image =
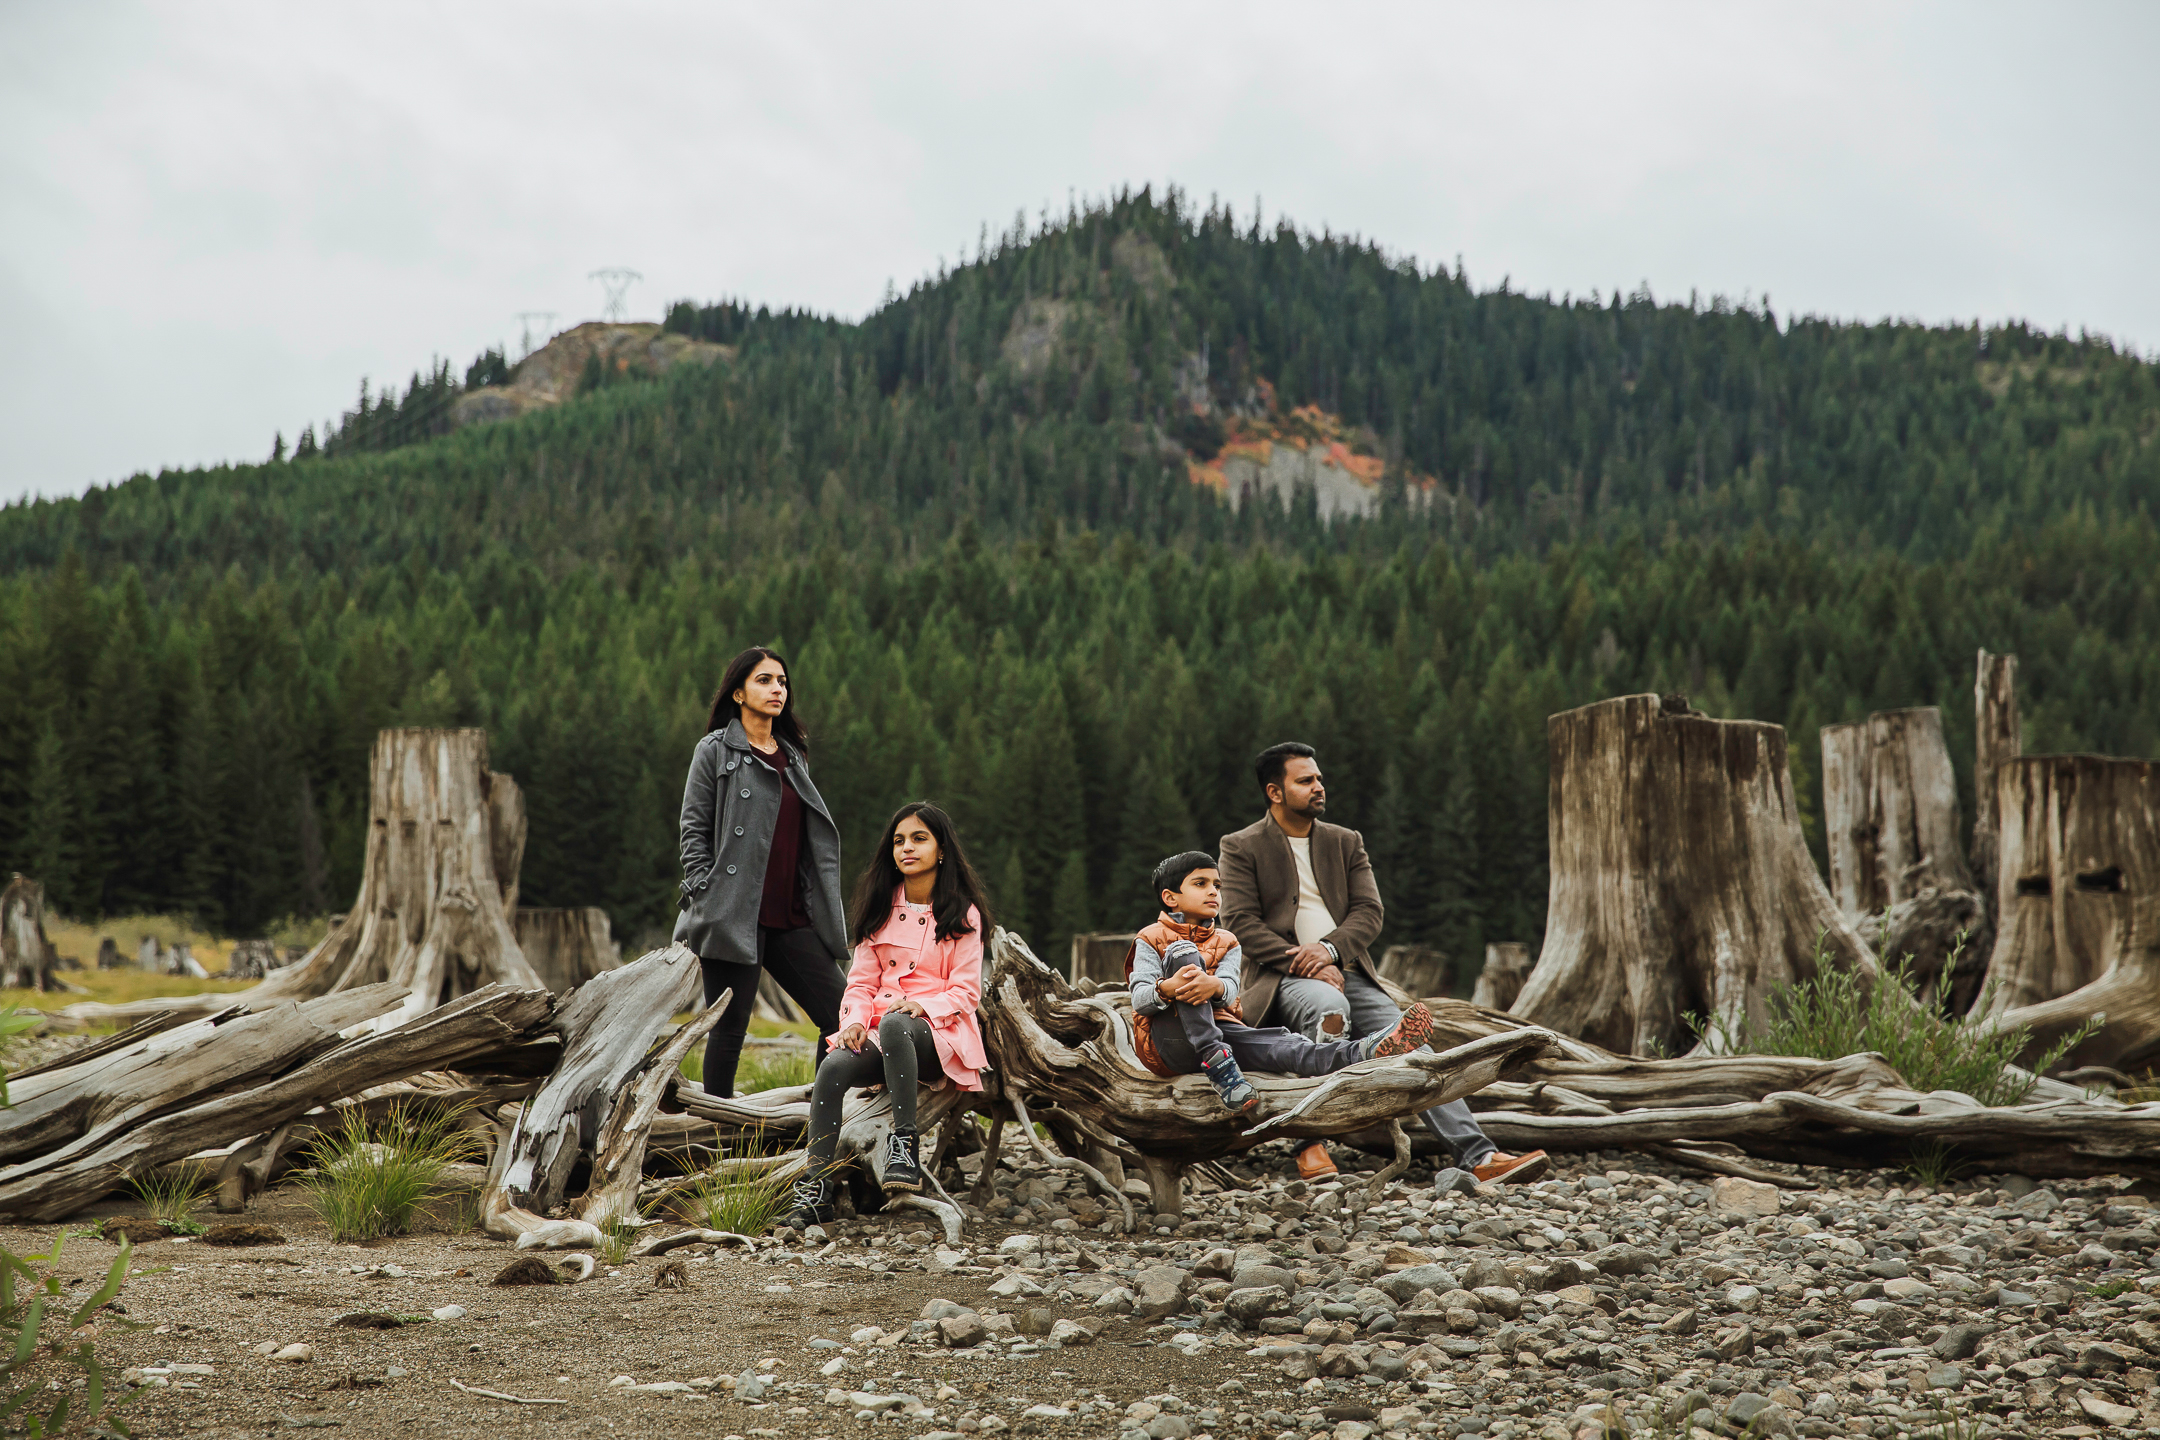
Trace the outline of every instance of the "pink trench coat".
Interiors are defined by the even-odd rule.
[[[856,945],[839,1012],[838,1028],[861,1022],[873,1037],[886,1011],[901,998],[914,999],[925,1011],[943,1073],[964,1090],[981,1090],[979,1072],[987,1066],[977,1016],[981,987],[983,944],[980,915],[971,907],[968,913],[970,932],[937,940],[933,915],[904,904],[902,894],[896,891],[893,911],[879,931]]]

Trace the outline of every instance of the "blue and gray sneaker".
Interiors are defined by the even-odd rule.
[[[1241,1118],[1257,1108],[1260,1098],[1258,1092],[1245,1078],[1233,1054],[1227,1046],[1221,1046],[1210,1056],[1203,1056],[1201,1060],[1203,1071],[1214,1086],[1222,1103],[1233,1115]]]

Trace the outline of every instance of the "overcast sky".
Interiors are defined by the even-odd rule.
[[[1769,295],[1781,315],[2033,320],[2160,350],[2160,172],[2151,97],[2160,62],[2160,4],[1437,5],[733,6],[710,4],[110,4],[87,0],[0,0],[0,498],[64,494],[161,466],[250,459],[352,404],[361,376],[401,382],[437,354],[456,363],[519,335],[518,311],[556,311],[558,328],[599,314],[598,266],[635,267],[632,318],[658,318],[669,299],[735,296],[856,316],[1015,215],[1149,181],[1370,238],[1431,265],[1461,257],[1474,284],[1560,293],[1650,284],[1660,296]]]

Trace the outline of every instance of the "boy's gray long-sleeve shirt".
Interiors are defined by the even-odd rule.
[[[1164,957],[1143,939],[1136,939],[1129,987],[1134,1009],[1137,1013],[1152,1015],[1166,1013],[1169,1006],[1157,993],[1157,984],[1165,975]],[[1214,978],[1224,983],[1225,988],[1213,1003],[1217,1006],[1226,1006],[1236,1001],[1240,993],[1242,946],[1233,946],[1214,970]],[[1175,950],[1191,942],[1179,942],[1170,947]]]

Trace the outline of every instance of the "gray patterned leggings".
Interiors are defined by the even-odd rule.
[[[835,1044],[818,1067],[812,1093],[809,1154],[813,1176],[834,1158],[842,1113],[842,1102],[847,1090],[883,1082],[893,1100],[895,1128],[913,1129],[916,1124],[918,1080],[924,1070],[941,1073],[931,1028],[922,1018],[900,1011],[888,1011],[877,1028],[874,1043],[867,1043],[862,1051],[850,1051]]]

